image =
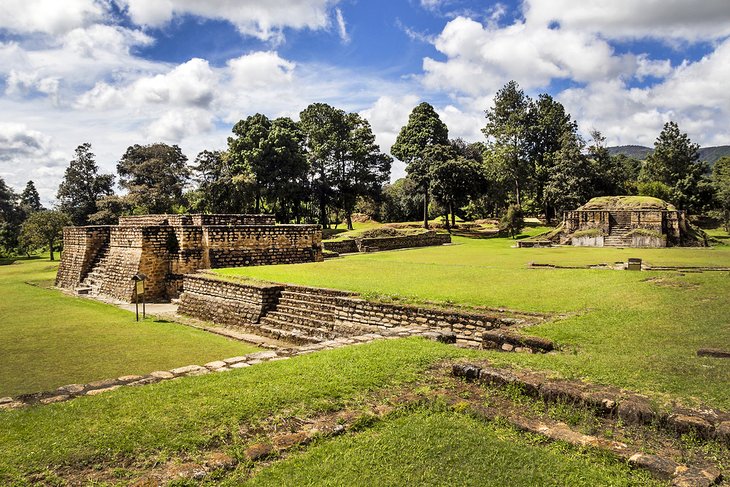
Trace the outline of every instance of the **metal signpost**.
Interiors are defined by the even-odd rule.
[[[138,273],[133,276],[131,280],[135,283],[135,299],[136,321],[139,321],[139,297],[142,296],[142,318],[145,319],[146,315],[145,291],[144,286],[144,282],[147,276],[141,273]]]

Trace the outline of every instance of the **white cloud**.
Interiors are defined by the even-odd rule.
[[[63,153],[55,149],[50,136],[39,131],[30,129],[25,124],[0,122],[0,176],[8,184],[19,192],[23,189],[28,180],[34,181],[46,204],[50,201],[50,195],[55,195],[58,183],[65,169],[65,163]]]
[[[107,9],[104,2],[95,0],[3,0],[0,4],[0,29],[6,29],[15,33],[40,33],[56,35],[67,32],[75,28],[84,26],[104,18],[107,13]]]
[[[466,17],[458,17],[448,23],[435,41],[434,46],[448,58],[444,61],[424,58],[425,84],[432,88],[459,91],[475,95],[488,91],[494,91],[511,79],[516,79],[527,89],[545,87],[554,79],[571,79],[582,82],[620,75],[628,71],[631,66],[630,59],[614,56],[613,49],[604,41],[592,35],[568,31],[543,28],[533,28],[528,24],[519,22],[503,28],[482,24]]]
[[[607,38],[631,38],[654,37],[658,38],[696,40],[703,39],[720,39],[730,34],[730,9],[727,0],[704,0],[700,1],[684,0],[613,0],[609,2],[602,0],[525,0],[525,13],[528,23],[540,26],[546,26],[553,22],[557,22],[561,28],[578,32],[600,33]]]
[[[236,26],[240,32],[266,40],[275,39],[281,36],[281,30],[285,28],[318,30],[328,27],[330,23],[329,17],[331,8],[339,0],[249,0],[245,1],[225,0],[209,0],[205,1],[193,0],[115,0],[126,8],[132,21],[140,25],[160,26],[177,16],[192,15],[213,19],[227,20]]]
[[[343,43],[348,44],[351,40],[347,28],[345,20],[343,15],[341,9],[337,8],[335,9],[336,17],[336,21],[339,35]]]

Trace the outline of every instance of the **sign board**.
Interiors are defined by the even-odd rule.
[[[142,281],[136,281],[135,283],[136,289],[136,293],[137,295],[141,295],[144,294],[144,282]]]

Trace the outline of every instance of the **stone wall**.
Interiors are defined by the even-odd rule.
[[[582,211],[570,211],[565,213],[564,222],[564,232],[569,235],[578,230],[599,229],[607,236],[610,231],[610,214],[608,211],[588,210]]]
[[[430,231],[418,234],[392,237],[366,238],[360,238],[337,241],[329,241],[323,243],[325,249],[331,251],[339,253],[350,253],[359,252],[378,251],[441,245],[451,242],[451,235],[447,233],[438,233],[434,231]]]
[[[99,294],[129,302],[134,299],[134,285],[130,279],[138,272],[146,275],[145,289],[147,301],[162,301],[177,297],[181,290],[184,275],[200,269],[289,263],[322,262],[321,228],[317,225],[273,225],[274,215],[146,215],[122,217],[120,226],[72,227],[65,229],[64,238],[66,247],[62,255],[56,285],[68,289],[78,289],[87,294]]]
[[[252,282],[233,282],[202,275],[185,275],[179,312],[203,320],[246,328],[253,323],[258,323],[267,313],[275,311],[282,292],[303,293],[316,297],[320,296],[322,301],[333,305],[334,331],[344,336],[360,333],[364,329],[386,329],[413,326],[426,327],[439,332],[454,332],[457,343],[481,347],[486,331],[515,324],[518,319],[458,310],[446,310],[415,306],[371,302],[361,299],[356,294],[342,291],[281,284],[260,284]]]
[[[250,225],[233,227],[223,226],[212,226],[204,227],[203,244],[208,250],[209,268],[217,268],[290,263],[313,262],[323,262],[321,231],[319,225],[278,225],[274,226]]]
[[[64,247],[56,278],[55,285],[64,288],[72,288],[88,274],[97,258],[109,241],[110,227],[106,226],[94,226],[92,227],[66,227],[63,231]]]
[[[275,225],[275,217],[271,214],[154,214],[150,215],[139,215],[121,216],[119,219],[119,226],[153,226],[166,225],[177,226],[192,225],[196,226],[215,225]]]
[[[227,325],[240,326],[245,326],[252,323],[257,323],[262,316],[275,307],[283,285],[258,285],[251,283],[243,283],[226,281],[210,277],[191,275],[185,275],[183,281],[184,292],[181,296],[178,312],[187,315],[203,320]]]
[[[369,326],[379,328],[391,328],[405,326],[424,326],[437,331],[447,331],[455,333],[457,343],[475,346],[481,346],[483,339],[483,333],[488,330],[511,324],[497,316],[493,316],[456,310],[443,310],[414,306],[385,303],[375,303],[356,298],[341,298],[335,312],[336,326],[346,329],[353,326]]]

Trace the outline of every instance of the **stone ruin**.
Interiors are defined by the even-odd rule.
[[[689,225],[685,213],[661,199],[642,196],[611,196],[593,198],[589,202],[575,210],[565,213],[562,226],[548,237],[552,241],[576,246],[615,247],[656,247],[679,246],[704,246],[705,242],[701,235]]]
[[[121,217],[118,225],[68,227],[64,228],[64,246],[55,285],[63,289],[74,290],[78,293],[111,298],[125,302],[133,302],[135,285],[132,279],[138,272],[145,275],[145,300],[150,301],[165,301],[175,298],[180,294],[184,274],[204,269],[272,264],[319,262],[323,260],[321,227],[317,225],[275,225],[274,215],[222,214],[192,214],[188,215],[146,215]]]

